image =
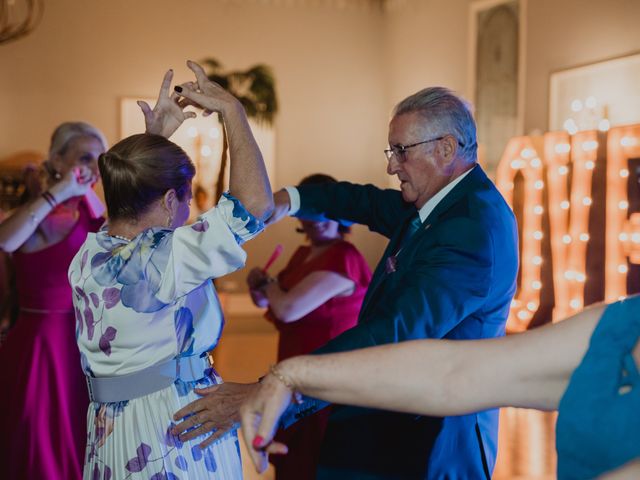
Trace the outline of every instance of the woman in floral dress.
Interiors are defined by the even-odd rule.
[[[107,479],[190,479],[199,478],[236,479],[242,477],[236,430],[212,438],[200,437],[188,442],[171,433],[173,413],[199,397],[193,390],[222,382],[210,365],[207,354],[218,341],[223,323],[220,307],[211,279],[243,267],[246,255],[240,245],[264,229],[262,221],[271,211],[271,191],[261,155],[251,133],[241,103],[217,85],[209,81],[198,64],[188,63],[198,80],[177,86],[170,96],[171,71],[167,73],[154,111],[141,102],[148,132],[122,140],[98,159],[110,221],[97,234],[90,234],[69,268],[69,277],[74,293],[78,343],[92,401],[88,415],[89,429],[84,471],[84,478]],[[184,225],[188,216],[194,165],[178,146],[165,139],[191,114],[182,110],[189,103],[210,112],[219,111],[228,132],[231,163],[229,193],[224,194],[217,206],[202,214],[193,225]]]

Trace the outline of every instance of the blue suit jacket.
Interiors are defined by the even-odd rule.
[[[301,207],[298,216],[324,215],[334,219],[344,219],[369,226],[373,230],[391,239],[376,269],[360,313],[358,325],[335,338],[315,353],[338,352],[389,343],[428,338],[471,339],[503,336],[511,300],[515,292],[518,263],[517,228],[513,212],[480,167],[476,166],[436,207],[419,229],[397,253],[403,232],[417,211],[414,206],[403,201],[401,192],[345,183],[300,187]],[[318,478],[373,479],[381,478],[480,479],[489,477],[494,465],[497,448],[498,410],[492,410],[464,416],[440,418],[404,414],[346,406],[335,406],[331,416],[321,455]],[[324,406],[322,402],[308,398],[302,405],[291,407],[282,421],[286,425]],[[388,257],[396,255],[395,271],[389,272],[386,266]],[[425,364],[424,369],[438,369],[438,364]]]

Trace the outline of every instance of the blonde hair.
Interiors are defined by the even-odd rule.
[[[51,160],[55,155],[64,155],[71,142],[78,137],[92,137],[96,139],[102,144],[103,150],[107,150],[107,143],[105,138],[101,131],[89,124],[84,122],[66,122],[59,125],[52,134],[49,152],[47,160]]]

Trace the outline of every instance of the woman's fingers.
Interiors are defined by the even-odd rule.
[[[270,455],[286,455],[288,452],[288,448],[285,444],[278,442],[271,442],[273,443],[269,444],[265,451]]]
[[[146,122],[151,121],[153,117],[153,113],[151,108],[147,102],[143,101],[137,101],[136,103],[140,108],[144,116]]]
[[[210,82],[204,70],[200,65],[195,62],[188,60],[187,65],[194,73],[196,77],[199,88],[202,89],[209,82]]]
[[[200,92],[195,91],[194,89],[188,88],[183,87],[179,93],[182,97],[187,99],[190,103],[190,104],[198,107],[204,110],[215,111],[221,111],[222,106],[214,105],[214,103],[220,103],[218,99]]]
[[[173,78],[173,69],[169,69],[164,75],[159,94],[159,99],[169,96],[171,91],[171,82]]]

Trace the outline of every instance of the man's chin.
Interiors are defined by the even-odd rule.
[[[403,188],[401,191],[402,197],[405,202],[410,203],[415,203],[416,199],[416,197],[412,192],[408,191]]]

